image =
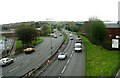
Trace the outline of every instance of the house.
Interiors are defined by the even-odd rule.
[[[104,22],[106,26],[108,33],[107,37],[109,38],[107,39],[115,39],[120,37],[120,25],[116,22]]]

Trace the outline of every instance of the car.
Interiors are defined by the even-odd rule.
[[[82,45],[82,41],[80,40],[76,40],[76,43],[81,43]]]
[[[81,38],[79,37],[77,37],[76,40],[81,40]]]
[[[60,35],[61,36],[62,36],[61,32]]]
[[[24,53],[29,54],[35,51],[35,48],[30,47],[23,50],[23,52],[26,52]]]
[[[57,35],[54,35],[54,38],[57,38]]]
[[[0,66],[5,66],[14,62],[15,61],[11,58],[6,58],[8,57],[0,59]]]
[[[82,50],[82,44],[80,43],[75,43],[75,44],[74,48],[75,52],[81,52]]]
[[[67,53],[65,52],[60,52],[58,55],[58,59],[61,60],[63,60],[64,58],[64,61],[67,57]]]
[[[54,36],[54,32],[49,35]]]
[[[81,43],[82,45],[82,40],[80,40],[76,39],[76,43]]]
[[[73,40],[73,37],[70,37],[70,40]]]
[[[70,34],[70,37],[72,37],[72,34]]]

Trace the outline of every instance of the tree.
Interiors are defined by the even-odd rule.
[[[91,29],[91,34],[90,32],[91,36],[91,39],[92,37],[93,41],[96,41],[94,42],[102,46],[104,40],[106,39],[107,33],[105,25],[101,20],[96,20],[96,19],[93,21],[91,21],[92,28]],[[101,47],[101,49],[102,49],[102,48]]]
[[[62,26],[57,26],[57,28],[60,32],[62,28]]]
[[[39,23],[40,22],[35,22],[35,26],[36,28],[40,28],[41,27]]]
[[[81,26],[81,32],[85,34],[83,35],[86,35],[89,39],[90,37],[91,29],[91,25],[90,21],[84,22],[84,24],[85,25]]]
[[[33,27],[28,25],[21,25],[23,26],[19,26],[15,31],[16,35],[18,38],[19,39],[23,42],[22,43],[27,45],[27,47],[30,43],[31,45],[31,41],[36,38],[38,34],[36,28]]]
[[[71,21],[73,22],[68,22],[66,25],[65,29],[66,29],[73,32],[78,32],[80,29],[80,27],[76,25],[76,22],[75,22]]]

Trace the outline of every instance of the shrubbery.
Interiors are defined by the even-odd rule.
[[[102,45],[105,49],[112,50],[112,41],[110,40],[105,40],[103,44]]]

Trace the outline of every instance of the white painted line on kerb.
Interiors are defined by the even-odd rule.
[[[19,67],[21,66],[18,66],[9,71],[10,72],[11,72],[18,68]]]
[[[0,77],[1,78],[4,76],[2,75]]]
[[[62,78],[60,76],[57,78]]]
[[[67,62],[67,65],[70,61],[70,58]]]
[[[69,56],[72,57],[72,54]]]
[[[65,71],[66,67],[67,66],[65,66],[61,73],[63,73]]]

